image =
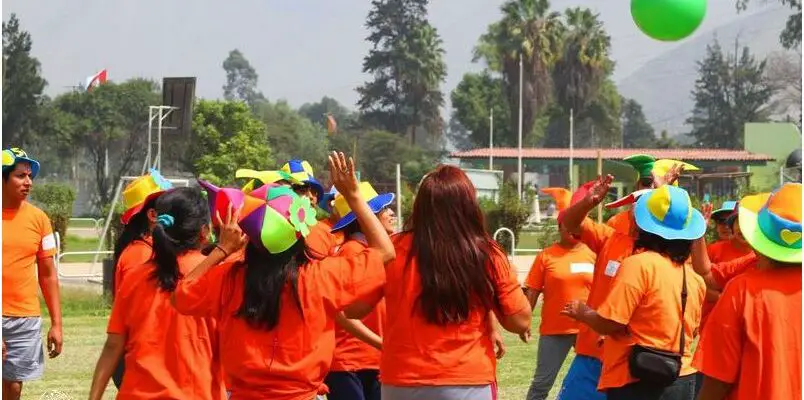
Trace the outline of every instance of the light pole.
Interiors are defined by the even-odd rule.
[[[517,180],[518,195],[521,202],[523,198],[522,193],[523,176],[522,165],[522,151],[523,117],[523,64],[522,55],[520,52],[519,59],[519,104],[518,127],[518,182]]]
[[[489,152],[489,170],[492,171],[493,169],[493,108],[490,108],[489,127],[489,135],[490,139]]]

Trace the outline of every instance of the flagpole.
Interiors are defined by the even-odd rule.
[[[522,104],[523,100],[523,66],[522,55],[520,52],[519,61],[519,105],[518,128],[518,181],[517,183],[519,200],[522,201],[522,186],[523,182],[522,159],[522,152],[523,108]]]
[[[569,146],[569,169],[568,173],[570,186],[570,190],[573,191],[575,190],[574,183],[575,185],[574,178],[573,168],[574,144],[573,142],[574,138],[574,110],[570,109],[570,117]]]
[[[489,171],[493,170],[493,108],[490,108],[489,127],[489,135],[490,139],[489,152]]]

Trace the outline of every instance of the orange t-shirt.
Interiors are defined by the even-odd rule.
[[[332,255],[334,251],[337,247],[345,242],[345,237],[342,230],[334,233],[331,232],[332,226],[331,222],[327,220],[322,220],[312,227],[310,233],[305,239],[305,244],[308,256],[311,258],[319,260]]]
[[[458,385],[486,385],[495,382],[496,362],[494,348],[490,338],[489,310],[476,307],[470,311],[468,319],[462,323],[443,326],[428,323],[418,305],[418,298],[421,292],[421,278],[415,258],[406,264],[412,245],[412,233],[403,233],[393,237],[397,257],[386,268],[388,285],[374,294],[374,302],[385,295],[388,315],[385,322],[380,374],[383,384],[403,386]],[[530,306],[518,282],[515,270],[501,251],[496,251],[492,256],[492,264],[497,308],[493,311],[499,316],[507,316],[530,310]]]
[[[212,319],[180,315],[171,304],[171,294],[161,290],[150,276],[156,265],[151,263],[131,270],[115,300],[106,333],[126,335],[125,364],[126,368],[124,381],[118,393],[117,399],[171,398],[214,399],[226,399],[220,360],[220,350],[216,322]],[[199,251],[191,251],[178,257],[179,271],[186,275],[205,258]]]
[[[185,279],[179,282],[175,295],[175,306],[182,313],[199,316],[210,316],[217,319],[221,344],[221,359],[233,399],[311,400],[316,396],[330,367],[335,346],[335,315],[347,306],[361,299],[369,293],[377,290],[386,282],[381,253],[374,249],[367,249],[352,258],[328,257],[320,261],[312,260],[298,270],[297,289],[303,315],[293,298],[290,283],[286,285],[281,297],[279,324],[272,330],[258,329],[235,315],[241,305],[244,292],[245,266],[238,262],[226,262],[213,268],[194,280]]]
[[[585,244],[579,243],[570,249],[555,244],[547,248],[537,256],[525,280],[525,287],[543,292],[544,298],[541,315],[540,335],[550,335],[577,334],[579,326],[578,322],[560,313],[568,302],[575,300],[587,301],[592,283],[595,259],[595,255]]]
[[[135,240],[125,247],[121,253],[115,268],[114,279],[114,293],[116,296],[123,284],[124,280],[131,272],[135,268],[148,263],[153,258],[152,238],[150,236]]]
[[[632,214],[632,210],[628,209],[620,212],[611,217],[606,223],[606,225],[614,229],[618,232],[625,235],[630,235],[633,224]]]
[[[735,277],[756,267],[756,254],[752,251],[747,255],[727,261],[711,265],[710,270],[713,278],[721,287],[725,288],[726,284]],[[705,326],[711,312],[714,308],[716,302],[710,301],[705,301],[702,310],[701,331]]]
[[[721,240],[711,244],[707,248],[707,252],[711,262],[714,263],[718,263],[727,262],[747,255],[753,253],[753,251],[748,245],[744,248],[739,248],[730,240]]]
[[[686,268],[687,301],[684,317],[685,345],[680,376],[686,376],[697,372],[692,366],[692,345],[700,322],[702,305],[706,289],[704,279],[696,274],[689,263],[682,266],[675,265],[668,259],[658,253],[648,251],[626,258],[623,262],[606,299],[596,311],[601,317],[627,326],[628,335],[607,337],[603,345],[601,377],[598,386],[599,390],[622,387],[637,380],[629,373],[629,357],[633,345],[638,344],[646,347],[678,353],[680,340],[681,296],[683,280],[682,268]]]
[[[633,254],[634,239],[629,235],[624,234],[606,225],[596,223],[586,217],[581,226],[581,241],[589,247],[591,251],[597,254],[592,285],[586,305],[596,310],[604,301],[609,293],[611,284],[619,269],[622,261]],[[579,354],[600,359],[602,336],[584,324],[580,324],[576,342],[575,351]]]
[[[735,400],[778,399],[801,399],[802,309],[802,271],[800,267],[750,271],[733,279],[727,286],[714,309],[702,336],[700,349],[695,356],[694,366],[707,376],[734,385],[726,399]]]
[[[335,331],[336,345],[330,371],[343,371],[378,370],[380,366],[381,351],[353,336],[336,324]],[[382,338],[383,332],[382,327],[386,312],[385,300],[381,299],[373,310],[361,320],[367,327]],[[368,246],[355,238],[346,242],[340,249],[337,255],[341,257],[352,257],[364,251]]]
[[[2,299],[2,315],[13,317],[33,317],[40,316],[41,312],[38,296],[39,289],[37,275],[37,260],[52,257],[57,253],[55,238],[49,218],[43,211],[27,202],[23,202],[19,209],[9,209],[3,208],[2,214],[3,220],[2,235],[2,280],[3,284]]]

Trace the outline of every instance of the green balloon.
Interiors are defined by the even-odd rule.
[[[707,0],[631,0],[631,12],[634,21],[641,31],[650,37],[662,41],[676,41],[691,35],[701,24],[706,14]]]

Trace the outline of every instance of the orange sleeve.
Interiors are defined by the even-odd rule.
[[[224,286],[229,274],[232,269],[240,261],[230,261],[214,266],[203,275],[193,280],[185,279],[181,279],[178,283],[174,293],[175,303],[175,307],[179,313],[199,317],[208,317],[219,318],[223,305],[221,301]]]
[[[130,311],[131,306],[129,299],[133,290],[132,286],[135,286],[134,281],[130,280],[128,284],[124,284],[117,293],[114,301],[107,327],[107,333],[124,335],[127,331],[125,317]]]
[[[385,270],[380,251],[367,247],[364,251],[349,257],[329,257],[320,261],[320,265],[313,270],[317,275],[317,281],[322,294],[329,307],[335,310],[340,310],[356,301],[375,296],[378,290],[382,288],[385,283]]]
[[[525,309],[530,311],[530,304],[527,298],[523,292],[517,278],[516,271],[511,265],[506,255],[497,249],[492,259],[494,271],[495,289],[501,314],[504,316],[514,315]]]
[[[599,316],[623,325],[628,325],[634,312],[642,300],[646,289],[644,270],[638,261],[631,257],[624,259],[619,270],[612,283],[610,291],[605,300],[596,310]]]
[[[694,359],[694,366],[705,375],[726,383],[734,383],[737,379],[739,373],[743,351],[743,339],[744,333],[742,317],[744,308],[743,291],[743,285],[737,282],[728,285],[710,314],[699,345],[700,350]]]
[[[39,235],[41,239],[39,248],[37,254],[37,259],[53,257],[57,254],[57,249],[55,237],[50,220],[44,212],[40,212],[38,224],[40,230]]]
[[[602,224],[597,224],[588,217],[583,220],[580,229],[580,233],[581,241],[589,247],[596,254],[600,252],[609,238],[613,235],[615,231],[612,227]]]
[[[531,267],[525,280],[525,286],[531,289],[542,291],[544,282],[544,269],[546,262],[547,254],[546,256],[546,250],[538,254],[533,263]]]
[[[734,260],[715,264],[711,268],[712,277],[721,287],[725,287],[730,280],[739,275],[747,271],[756,265],[756,254],[752,252],[747,255]]]

